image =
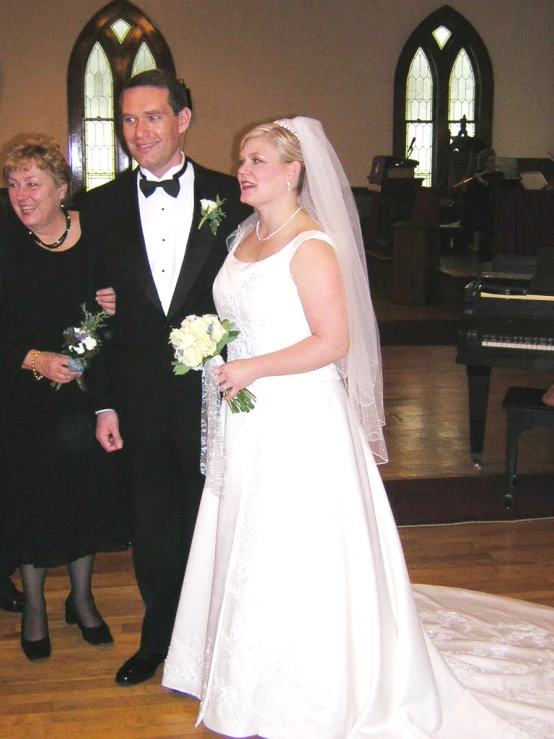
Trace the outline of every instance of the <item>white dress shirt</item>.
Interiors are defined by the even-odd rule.
[[[181,162],[167,171],[161,179],[144,169],[139,170],[137,177],[138,199],[141,223],[150,267],[161,304],[167,316],[184,258],[187,243],[191,227],[194,207],[194,171],[192,165],[189,161],[185,171],[179,179],[180,189],[178,196],[174,198],[159,186],[147,199],[140,189],[139,184],[141,173],[149,180],[158,181],[170,179],[182,168],[184,161],[184,154]]]

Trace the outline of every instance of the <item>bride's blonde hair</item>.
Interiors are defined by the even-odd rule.
[[[286,164],[298,161],[301,166],[297,187],[298,192],[301,192],[305,173],[305,165],[298,137],[293,130],[287,129],[279,122],[269,122],[256,126],[243,136],[240,142],[240,150],[249,139],[265,137],[275,148],[282,163]]]

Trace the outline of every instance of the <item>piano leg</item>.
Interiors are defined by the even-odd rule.
[[[516,472],[517,468],[518,446],[519,436],[523,428],[513,418],[512,423],[508,422],[508,428],[506,438],[506,485],[504,498],[503,502],[506,509],[510,509],[513,503],[514,487],[517,479]],[[510,413],[510,409],[508,409],[508,414]]]
[[[471,457],[475,468],[480,470],[484,467],[482,462],[484,443],[486,419],[491,373],[491,367],[472,365],[466,367],[468,386],[470,437],[470,445]]]

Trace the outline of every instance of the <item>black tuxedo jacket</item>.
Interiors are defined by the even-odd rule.
[[[150,269],[141,228],[136,179],[136,171],[124,173],[111,182],[88,193],[81,207],[83,227],[94,231],[107,271],[117,295],[116,316],[111,320],[112,336],[106,352],[111,386],[103,394],[96,392],[98,407],[112,407],[118,411],[125,441],[132,437],[142,447],[165,432],[175,434],[175,428],[188,417],[197,418],[201,402],[201,373],[192,371],[185,376],[175,377],[172,370],[173,350],[169,343],[169,333],[189,314],[215,313],[212,295],[213,281],[227,254],[226,238],[251,211],[240,202],[238,182],[233,177],[212,171],[194,163],[194,212],[184,259],[168,314],[164,315]],[[213,236],[208,222],[198,229],[201,218],[201,199],[215,200],[217,196],[224,201],[223,208],[226,216]]]

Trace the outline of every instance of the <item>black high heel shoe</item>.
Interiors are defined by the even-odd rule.
[[[24,638],[24,622],[22,617],[21,632],[21,647],[26,657],[31,661],[41,661],[49,658],[51,654],[51,644],[48,631],[46,637],[38,640],[28,640]]]
[[[71,595],[69,595],[65,603],[65,620],[68,625],[77,625],[81,632],[83,639],[87,642],[93,645],[108,645],[113,643],[113,638],[108,626],[103,620],[99,626],[93,627],[85,627],[78,614],[73,607],[71,599]]]
[[[33,641],[28,641],[21,635],[21,647],[26,657],[31,661],[38,661],[48,659],[51,654],[51,645],[49,636],[39,640]]]

